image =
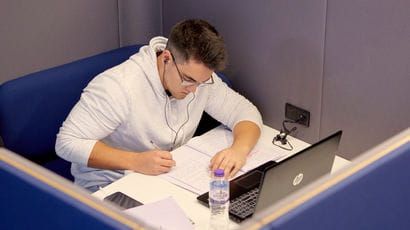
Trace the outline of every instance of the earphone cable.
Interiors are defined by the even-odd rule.
[[[192,99],[188,102],[186,109],[187,118],[180,127],[179,127],[177,131],[171,127],[171,126],[169,123],[167,114],[167,110],[166,108],[168,103],[168,99],[166,99],[166,103],[164,108],[164,112],[166,123],[167,125],[174,134],[175,136],[172,142],[172,146],[171,149],[172,151],[175,146],[175,145],[178,135],[181,130],[188,122],[190,118],[189,115],[189,107],[191,103],[192,103],[196,96],[195,93],[192,93],[193,95]]]
[[[172,143],[171,149],[172,151],[175,146],[175,145],[178,135],[180,131],[190,119],[189,114],[189,107],[192,102],[195,98],[196,96],[194,92],[192,92],[193,96],[191,100],[188,102],[186,110],[187,118],[183,123],[178,129],[177,131],[172,128],[169,123],[167,113],[167,107],[169,98],[166,98],[166,102],[164,108],[164,112],[165,120],[167,125],[174,134],[175,135],[173,140]],[[163,77],[164,83],[166,86],[165,73],[165,66],[164,64]]]

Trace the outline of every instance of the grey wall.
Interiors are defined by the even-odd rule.
[[[176,5],[175,1],[164,1],[163,6],[164,34],[168,33],[172,25],[185,18],[201,18],[213,23],[224,36],[227,43],[231,63],[225,72],[232,81],[235,88],[254,102],[261,110],[265,123],[280,130],[286,101],[311,111],[311,128],[300,127],[296,136],[308,142],[314,142],[338,129],[344,129],[344,134],[340,150],[345,157],[351,158],[408,126],[410,122],[410,73],[409,69],[410,59],[409,41],[410,35],[409,24],[410,0],[364,0],[360,1],[314,0],[309,1],[297,0],[280,0],[250,1],[242,0],[220,1],[216,0],[198,1],[179,0]]]
[[[162,0],[118,0],[119,7],[120,25],[119,23],[120,33],[120,40],[121,46],[124,46],[136,44],[144,44],[148,43],[151,38],[155,36],[161,35],[162,29]]]
[[[31,73],[66,63],[120,47],[131,44],[146,42],[147,38],[158,34],[161,29],[161,0],[152,1],[148,0],[73,0],[69,1],[63,0],[38,0],[34,1],[22,0],[0,0],[0,83]]]
[[[59,0],[43,0],[33,1],[15,0],[11,1],[0,0],[0,78],[0,83],[23,75],[52,67],[118,47],[119,43],[118,36],[118,21],[117,0],[90,0],[86,1],[78,0],[67,1]]]
[[[398,132],[410,126],[410,1],[406,0],[345,0],[341,1],[329,0],[328,2],[325,51],[324,80],[322,111],[321,133],[326,133],[333,129],[342,128],[346,134],[342,141],[343,150],[348,156],[365,150]]]

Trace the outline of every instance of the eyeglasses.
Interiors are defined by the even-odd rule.
[[[197,87],[205,85],[209,85],[214,83],[213,76],[211,75],[210,79],[204,82],[199,82],[195,80],[190,77],[186,76],[183,74],[181,74],[181,72],[178,67],[175,60],[176,60],[173,54],[171,52],[171,55],[173,59],[173,61],[178,73],[181,80],[181,85],[186,86],[195,86]]]

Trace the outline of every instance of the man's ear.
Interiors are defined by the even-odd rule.
[[[164,50],[162,54],[163,58],[163,62],[166,64],[171,62],[172,60],[172,56],[169,50]]]

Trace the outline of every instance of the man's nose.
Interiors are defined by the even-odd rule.
[[[187,86],[187,90],[190,92],[195,93],[196,89],[197,89],[197,85],[190,85],[192,86]]]

